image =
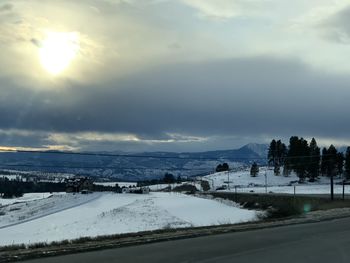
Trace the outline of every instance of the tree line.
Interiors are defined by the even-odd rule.
[[[337,176],[343,176],[347,179],[350,179],[350,147],[347,148],[345,155],[341,152],[339,152],[333,144],[328,147],[325,147],[321,150],[318,146],[315,137],[311,139],[310,143],[302,137],[292,136],[289,141],[288,147],[280,140],[273,139],[269,145],[268,154],[268,164],[274,166],[274,173],[277,177],[281,172],[287,177],[292,171],[298,176],[301,181],[307,180],[311,181],[315,181],[318,176],[326,176],[330,177]]]
[[[9,180],[9,179],[5,177],[6,178],[0,178],[0,197],[5,198],[19,197],[23,195],[25,193],[29,193],[52,192],[62,192],[66,190],[66,184],[64,183],[38,182],[40,183],[30,182],[24,182],[20,180]]]

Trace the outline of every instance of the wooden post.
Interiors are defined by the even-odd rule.
[[[332,173],[330,178],[331,190],[331,199],[333,202],[334,198],[334,186],[333,173]]]
[[[237,186],[235,186],[235,201],[237,204]]]
[[[296,196],[296,186],[294,184],[294,199]]]

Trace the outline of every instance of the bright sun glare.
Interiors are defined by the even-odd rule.
[[[41,44],[39,52],[40,60],[41,64],[46,71],[53,75],[57,75],[64,71],[68,67],[72,61],[76,56],[79,50],[79,41],[78,34],[73,32],[48,32],[45,39]]]

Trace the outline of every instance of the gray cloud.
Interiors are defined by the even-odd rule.
[[[13,5],[9,3],[7,3],[3,5],[0,5],[0,12],[12,11],[11,10],[13,9]]]
[[[350,93],[348,87],[349,77],[314,71],[298,61],[273,59],[265,57],[254,58],[226,60],[206,63],[173,65],[155,68],[136,75],[95,86],[82,86],[71,84],[71,87],[59,90],[34,90],[13,85],[10,81],[2,80],[2,95],[0,99],[0,128],[5,129],[19,129],[69,133],[93,131],[100,132],[134,134],[141,139],[150,140],[169,139],[168,133],[173,133],[207,137],[214,136],[258,137],[269,136],[286,137],[290,135],[332,137],[349,139],[350,129],[348,118],[350,111],[348,104]]]
[[[338,12],[330,17],[329,17],[317,26],[324,32],[324,36],[328,39],[339,43],[348,44],[350,43],[350,6],[347,6],[347,7]]]

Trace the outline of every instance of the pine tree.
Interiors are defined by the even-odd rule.
[[[274,165],[274,164],[276,157],[276,153],[277,143],[275,139],[273,139],[270,144],[268,151],[268,161],[269,165]]]
[[[274,167],[274,173],[275,175],[279,175],[280,173],[280,168],[284,161],[286,155],[287,149],[285,145],[285,144],[282,143],[281,140],[275,141],[277,140],[272,140],[269,147],[268,154],[268,161],[269,165],[273,165]]]
[[[227,163],[223,163],[222,166],[223,171],[229,171],[229,165]]]
[[[292,170],[296,173],[300,180],[300,181],[304,181],[307,175],[307,171],[309,160],[308,155],[309,157],[310,148],[309,150],[308,142],[302,138],[299,139],[297,136],[291,136],[290,141],[289,148],[287,157],[288,161],[286,164],[288,166],[288,170]]]
[[[256,162],[254,162],[251,167],[250,171],[250,175],[253,177],[256,177],[257,176],[259,172],[259,168]]]
[[[345,156],[345,160],[344,171],[346,179],[350,179],[350,147],[347,147],[346,153]]]
[[[338,153],[337,154],[337,158],[336,171],[336,175],[341,176],[343,175],[344,169],[344,154],[340,152]]]
[[[335,199],[334,198],[334,179],[333,181],[334,176],[337,172],[338,160],[338,153],[336,149],[332,144],[328,149],[327,152],[328,152],[327,159],[326,168],[327,166],[327,175],[330,176],[331,194],[331,200]]]
[[[333,176],[337,174],[337,167],[338,161],[337,163],[338,156],[337,158],[338,153],[336,149],[332,144],[328,149],[327,152],[327,161],[326,165],[327,169],[326,168],[327,174],[327,176]]]
[[[310,154],[309,162],[307,170],[308,170],[308,175],[310,179],[310,181],[315,181],[315,179],[319,176],[320,168],[320,162],[321,158],[320,153],[320,149],[317,145],[316,139],[312,138],[309,148],[309,156]]]
[[[323,176],[327,176],[327,172],[328,158],[328,150],[325,148],[322,149],[321,167],[321,173]]]

